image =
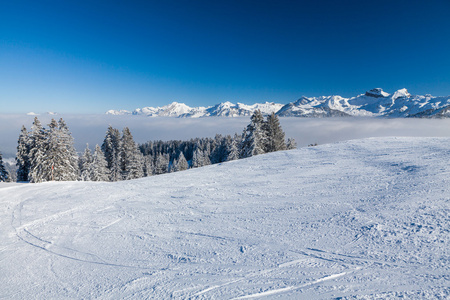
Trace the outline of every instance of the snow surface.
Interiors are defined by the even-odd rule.
[[[192,170],[117,183],[65,182],[14,185],[2,184],[0,191],[0,298],[16,299],[87,298],[114,299],[132,298],[181,299],[256,299],[261,297],[284,299],[380,299],[402,297],[409,299],[448,299],[450,295],[450,162],[450,138],[371,138],[274,153]]]

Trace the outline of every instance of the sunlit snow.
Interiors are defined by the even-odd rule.
[[[85,298],[118,299],[122,298],[191,299],[244,299],[264,297],[286,299],[332,299],[341,297],[352,299],[393,298],[444,299],[450,297],[449,231],[450,213],[450,138],[371,138],[274,153],[207,167],[135,180],[113,183],[73,182],[53,182],[38,184],[0,184],[0,298],[16,299]]]

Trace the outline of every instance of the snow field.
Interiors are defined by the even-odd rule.
[[[450,227],[450,138],[373,138],[267,154],[246,159],[186,171],[115,183],[71,182],[52,182],[39,184],[1,185],[0,192],[0,298],[24,299],[75,298],[128,299],[134,298],[181,299],[253,299],[257,298],[308,299],[369,299],[401,297],[413,299],[445,299],[450,297],[449,231]]]

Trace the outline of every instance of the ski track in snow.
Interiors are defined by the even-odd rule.
[[[270,290],[265,292],[258,293],[244,296],[235,298],[233,298],[233,300],[242,299],[248,299],[262,297],[283,293],[299,289],[306,287],[326,281],[335,279],[339,277],[343,276],[347,274],[347,272],[341,272],[343,273],[329,275],[309,283],[304,284],[299,286],[290,286],[283,288],[274,290]]]
[[[446,299],[450,297],[450,204],[450,138],[384,138],[358,140],[270,154],[198,169],[125,182],[109,183],[82,182],[27,184],[0,187],[0,261],[1,277],[0,298],[17,299],[40,298],[73,298],[134,299],[138,298],[213,299],[285,298],[290,299],[362,299],[403,297],[417,299]]]

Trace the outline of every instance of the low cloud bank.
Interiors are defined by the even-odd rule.
[[[88,142],[92,149],[96,144],[102,144],[107,127],[110,125],[121,130],[126,126],[130,128],[136,142],[141,143],[152,140],[170,140],[174,139],[183,140],[198,137],[214,137],[215,133],[226,134],[241,133],[250,121],[249,117],[230,118],[224,117],[216,117],[193,119],[188,119],[136,116],[84,115],[43,115],[38,117],[45,128],[52,118],[64,118],[75,140],[75,146],[78,152],[82,152]],[[314,143],[322,144],[361,138],[391,136],[415,136],[419,137],[434,136],[450,137],[450,119],[387,119],[365,118],[330,118],[318,119],[296,118],[281,118],[281,123],[286,133],[286,137],[296,138],[299,148]],[[23,124],[29,131],[35,116],[21,115],[0,115],[0,150],[6,158],[14,156],[21,127]]]

